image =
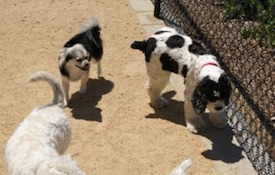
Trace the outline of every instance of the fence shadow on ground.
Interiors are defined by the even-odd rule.
[[[96,79],[89,79],[88,83],[87,84],[87,92],[84,94],[80,94],[77,92],[72,95],[70,101],[69,99],[68,107],[73,109],[71,110],[72,114],[75,119],[81,119],[85,120],[92,121],[102,122],[101,109],[96,107],[103,95],[109,93],[113,89],[114,85],[112,82],[101,77],[102,78]]]

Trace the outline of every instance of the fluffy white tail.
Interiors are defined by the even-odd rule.
[[[93,17],[91,18],[85,22],[85,24],[80,28],[79,33],[79,34],[82,33],[86,32],[93,29],[94,28],[100,28],[99,23],[96,17]]]
[[[175,168],[173,169],[170,175],[185,175],[185,171],[192,165],[192,161],[190,157],[189,159],[188,159],[184,161],[179,165]]]
[[[49,83],[53,90],[53,94],[54,96],[53,101],[52,103],[61,107],[65,107],[67,104],[60,82],[56,77],[49,73],[43,71],[39,71],[35,73],[30,77],[29,82],[45,81]]]

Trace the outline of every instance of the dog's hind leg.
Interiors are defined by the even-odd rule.
[[[146,86],[148,93],[150,97],[151,103],[152,106],[156,108],[162,108],[168,105],[168,101],[164,98],[161,95],[162,90],[164,89],[169,81],[170,74],[169,72],[166,72],[159,74],[156,76],[148,75],[149,78],[147,83]]]
[[[102,72],[101,66],[101,62],[99,61],[98,60],[97,67],[97,74],[98,78],[99,78]]]

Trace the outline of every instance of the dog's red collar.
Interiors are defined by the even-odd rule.
[[[209,65],[218,67],[218,65],[216,63],[212,62],[208,62],[204,64],[200,67],[199,73],[200,71],[201,73],[201,71],[204,67],[209,66]]]

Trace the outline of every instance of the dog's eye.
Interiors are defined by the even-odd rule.
[[[80,59],[75,60],[80,63],[83,61]]]

